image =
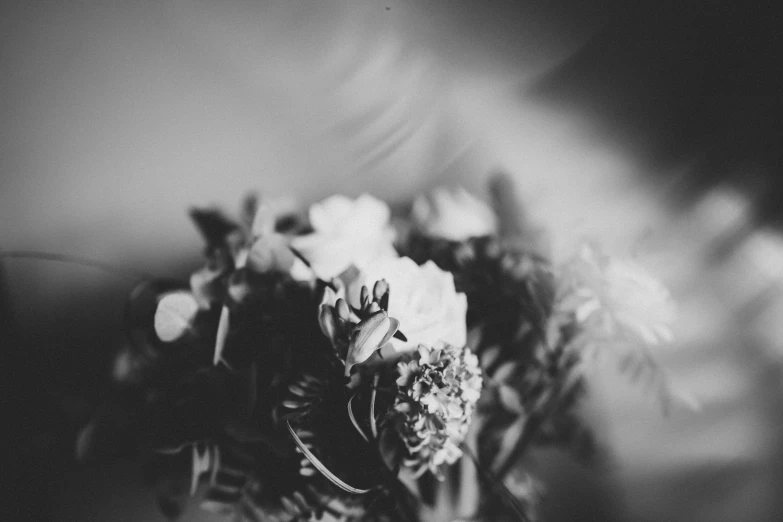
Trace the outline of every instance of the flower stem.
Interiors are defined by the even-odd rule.
[[[463,443],[460,447],[464,453],[472,460],[481,478],[493,488],[509,506],[519,518],[520,522],[531,522],[525,511],[524,507],[518,499],[511,492],[504,483],[501,476],[493,473],[482,466],[477,457],[467,445]]]

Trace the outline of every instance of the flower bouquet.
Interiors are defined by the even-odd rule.
[[[524,224],[509,181],[498,177],[491,184],[492,208],[465,191],[440,189],[394,210],[373,196],[332,196],[303,210],[289,203],[248,198],[237,219],[213,209],[192,209],[191,215],[205,242],[206,264],[191,275],[189,282],[150,280],[133,290],[127,310],[128,342],[116,358],[117,397],[81,433],[76,450],[82,457],[108,447],[141,454],[163,514],[178,518],[190,502],[235,520],[534,520],[540,487],[525,470],[524,457],[532,448],[550,444],[568,449],[589,460],[596,447],[577,406],[586,392],[585,363],[603,353],[615,354],[620,364],[668,403],[672,392],[644,346],[669,341],[673,306],[666,290],[635,265],[609,258],[589,244],[568,261],[553,265],[539,233]]]

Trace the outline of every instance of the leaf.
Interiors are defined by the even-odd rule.
[[[245,230],[251,230],[256,216],[257,216],[259,207],[259,198],[257,193],[253,192],[249,192],[244,197],[241,204],[239,219],[240,223]]]
[[[512,238],[521,236],[526,227],[524,212],[519,201],[516,196],[514,184],[511,178],[505,174],[495,174],[489,181],[489,190],[492,202],[493,209],[498,217],[499,225],[498,236],[506,238]]]
[[[687,390],[676,387],[663,367],[660,366],[645,347],[633,342],[607,342],[602,346],[597,346],[597,343],[584,347],[586,357],[592,358],[594,362],[599,363],[607,352],[614,358],[619,372],[628,378],[631,383],[641,386],[643,390],[654,395],[664,415],[668,415],[672,407],[676,405],[683,406],[692,411],[697,411],[701,408],[698,399]]]
[[[183,287],[179,281],[158,279],[142,283],[133,288],[128,297],[125,308],[124,321],[127,335],[134,346],[150,343],[157,343],[158,341],[154,326],[154,319],[160,296],[172,291],[179,290]]]
[[[328,469],[310,450],[299,437],[291,425],[289,420],[286,420],[287,427],[296,444],[303,454],[319,472],[331,482],[340,488],[350,493],[359,494],[368,493],[372,489],[361,489],[351,486],[343,481]]]
[[[467,333],[467,338],[466,345],[471,348],[472,352],[477,352],[481,342],[482,336],[482,331],[480,327],[474,327],[469,329]]]
[[[258,237],[254,242],[249,253],[247,263],[248,268],[258,273],[264,273],[272,271],[283,272],[288,272],[294,264],[295,256],[288,244],[288,240],[284,236],[274,233],[270,233]]]
[[[225,273],[224,269],[214,269],[210,267],[204,267],[193,272],[190,277],[190,285],[191,291],[201,307],[205,309],[209,309],[212,302],[222,299],[225,291],[222,279]]]
[[[509,377],[513,374],[517,367],[517,363],[514,361],[507,361],[499,366],[492,376],[492,379],[500,383],[507,381]]]
[[[223,360],[222,356],[225,348],[226,339],[228,335],[230,321],[229,316],[229,309],[227,306],[223,306],[219,320],[213,359],[213,364],[216,365]]]
[[[395,332],[392,337],[396,339],[398,339],[404,342],[407,342],[408,340],[406,336],[400,331],[399,330]]]
[[[525,409],[518,392],[513,388],[507,385],[500,385],[498,388],[498,393],[501,404],[507,411],[521,415],[525,415]]]
[[[485,370],[489,368],[494,364],[501,353],[501,347],[498,345],[493,345],[483,350],[481,354],[481,367]]]
[[[240,508],[242,516],[244,516],[246,520],[253,522],[264,522],[264,519],[260,517],[262,517],[263,512],[259,513],[253,505],[249,500],[245,498],[240,504]]]
[[[491,466],[492,472],[496,472],[502,467],[513,451],[517,442],[523,434],[527,420],[525,416],[521,416],[510,425],[503,434],[500,441],[499,447]]]
[[[76,439],[75,450],[75,456],[77,460],[83,460],[88,454],[91,448],[97,421],[94,419],[81,429]]]
[[[190,211],[190,216],[209,247],[216,247],[224,244],[227,236],[232,232],[238,229],[238,225],[228,218],[220,211],[216,209],[206,209],[192,208]]]
[[[156,497],[158,505],[162,513],[168,518],[173,520],[182,515],[187,505],[189,497],[188,493],[189,481],[185,479],[166,478],[158,481],[156,485]]]
[[[398,469],[404,454],[404,448],[397,432],[389,427],[381,430],[379,440],[379,451],[382,459],[390,471],[394,471]]]
[[[184,336],[190,329],[199,310],[198,303],[191,293],[186,291],[178,291],[165,294],[158,303],[154,318],[155,333],[162,342],[173,342]]]

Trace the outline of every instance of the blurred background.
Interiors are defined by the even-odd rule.
[[[3,2],[0,22],[0,251],[32,250],[80,256],[160,276],[182,276],[200,264],[201,241],[186,215],[189,206],[217,204],[232,211],[247,191],[312,200],[339,192],[402,200],[438,184],[461,184],[480,193],[492,172],[510,174],[531,222],[550,231],[555,258],[562,258],[583,238],[598,239],[612,253],[631,256],[667,283],[680,304],[676,344],[658,354],[677,382],[701,399],[701,412],[675,411],[665,419],[653,403],[608,370],[595,379],[589,408],[612,459],[599,469],[586,469],[558,455],[545,455],[537,465],[549,491],[543,509],[547,521],[773,521],[783,519],[783,380],[782,218],[783,171],[783,21],[771,3],[577,0],[411,0],[302,2],[110,1]],[[31,520],[163,520],[132,465],[76,465],[72,460],[73,437],[108,386],[130,279],[86,266],[7,258],[0,263],[0,329],[11,441],[4,450],[4,493],[17,500],[4,505]]]

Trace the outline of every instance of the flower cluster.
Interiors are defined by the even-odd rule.
[[[475,406],[481,393],[482,379],[477,357],[467,348],[439,342],[434,346],[420,345],[416,356],[411,361],[398,363],[399,377],[396,382],[400,388],[400,394],[394,407],[396,412],[402,417],[401,432],[409,454],[406,464],[414,470],[415,477],[429,470],[439,476],[442,464],[454,464],[462,455],[461,444],[467,434]]]
[[[336,194],[303,210],[289,204],[249,199],[237,220],[212,209],[190,212],[206,243],[206,265],[184,282],[147,282],[131,296],[128,318],[130,344],[118,358],[116,377],[142,393],[128,406],[140,410],[93,422],[80,439],[80,452],[102,433],[135,433],[141,438],[132,444],[150,451],[161,509],[172,518],[183,512],[187,494],[204,498],[203,506],[249,520],[301,521],[328,513],[343,520],[417,520],[437,484],[427,477],[481,481],[460,488],[479,492],[480,502],[460,501],[460,517],[474,519],[531,519],[535,486],[511,488],[514,477],[527,476],[518,463],[531,445],[583,446],[586,430],[575,411],[587,387],[581,371],[587,345],[609,345],[621,338],[654,343],[670,339],[671,300],[663,287],[631,264],[612,260],[587,247],[571,263],[553,265],[521,224],[506,221],[524,213],[507,206],[514,201],[506,181],[494,193],[496,211],[463,190],[438,189],[412,203],[409,215],[394,215],[386,203],[366,194],[354,199]],[[458,472],[454,465],[468,448],[471,454]],[[125,429],[131,418],[140,428]]]

